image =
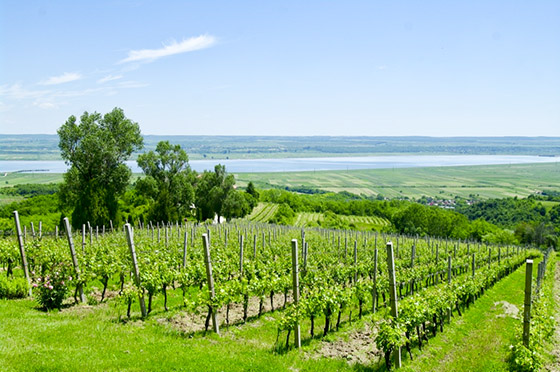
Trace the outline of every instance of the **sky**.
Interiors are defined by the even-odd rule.
[[[0,0],[0,134],[53,134],[72,114],[78,117],[85,112],[106,113],[120,106],[127,117],[139,124],[143,134],[194,135],[470,136],[560,136],[560,1],[428,1],[286,1],[178,1],[154,0],[38,1]]]

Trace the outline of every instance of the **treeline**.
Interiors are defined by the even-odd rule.
[[[485,220],[502,228],[512,230],[518,242],[522,244],[531,244],[539,246],[558,246],[560,233],[560,194],[552,192],[547,196],[530,196],[527,198],[516,198],[492,199],[475,203],[471,205],[458,204],[457,211],[467,216],[470,220],[481,219]],[[553,204],[548,210],[542,202],[548,202]]]
[[[535,198],[521,199],[514,198],[490,200],[469,206],[465,204],[459,209],[455,211],[403,200],[377,200],[361,197],[347,192],[307,195],[276,189],[261,191],[261,201],[281,204],[271,222],[290,225],[297,212],[314,212],[326,214],[324,227],[343,227],[333,214],[340,215],[377,216],[389,219],[393,231],[405,234],[475,240],[501,244],[510,244],[517,243],[541,246],[557,246],[560,232],[560,205],[555,206],[548,212]]]

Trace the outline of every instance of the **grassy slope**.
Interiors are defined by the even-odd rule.
[[[94,306],[74,306],[59,312],[45,313],[36,309],[33,300],[0,300],[0,366],[2,371],[72,371],[81,369],[91,371],[113,370],[134,371],[157,370],[224,370],[265,371],[288,370],[311,371],[368,370],[375,371],[384,370],[383,362],[378,360],[369,365],[360,364],[350,365],[343,359],[317,358],[315,353],[322,345],[321,340],[310,340],[308,320],[302,323],[303,349],[284,352],[273,352],[276,336],[276,319],[282,312],[267,313],[259,319],[251,320],[248,324],[222,328],[222,336],[183,333],[171,328],[167,319],[182,312],[180,289],[170,293],[170,313],[163,312],[162,295],[155,298],[154,311],[146,321],[134,321],[127,324],[116,321],[125,308],[105,304]],[[459,318],[456,314],[451,323],[436,338],[432,338],[421,355],[416,348],[414,362],[404,358],[404,371],[507,371],[505,359],[520,321],[509,317],[501,317],[504,312],[498,301],[507,301],[522,310],[524,273],[524,266],[494,286]],[[328,336],[327,340],[345,339],[347,330],[362,328],[366,322],[371,322],[373,314],[367,314],[362,321],[354,321],[352,325],[346,323],[341,331]],[[320,333],[324,321],[320,316],[316,324],[316,333]],[[137,315],[137,302],[133,309]],[[285,332],[281,337],[282,344],[285,337]]]
[[[516,332],[520,331],[521,320],[516,319],[511,316],[506,316],[502,305],[496,302],[505,301],[516,306],[519,310],[518,316],[522,317],[523,307],[525,266],[523,265],[511,275],[503,279],[481,297],[459,318],[456,314],[452,321],[451,326],[444,328],[444,332],[429,341],[429,345],[420,356],[417,350],[415,358],[412,362],[407,359],[404,363],[403,371],[509,371],[506,359],[509,351],[509,346],[514,343]]]
[[[116,314],[110,306],[100,305],[94,308],[79,306],[59,312],[45,313],[34,309],[35,303],[31,300],[0,300],[0,366],[2,371],[74,371],[78,370],[97,371],[117,370],[124,371],[221,371],[273,371],[295,369],[302,371],[322,370],[327,371],[350,370],[345,361],[332,359],[308,360],[300,351],[293,349],[286,353],[273,353],[276,336],[276,325],[270,315],[265,319],[253,321],[244,326],[234,326],[227,330],[222,330],[222,337],[210,333],[205,336],[201,334],[187,335],[174,330],[165,324],[166,314],[156,312],[146,321],[123,324],[116,321]]]

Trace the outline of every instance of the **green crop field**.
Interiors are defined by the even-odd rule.
[[[545,190],[560,190],[560,163],[548,163],[546,164],[529,164],[414,168],[338,171],[271,173],[239,173],[235,175],[238,184],[242,187],[251,181],[259,188],[284,187],[306,187],[335,192],[346,191],[360,195],[373,196],[380,195],[390,198],[400,197],[417,198],[424,196],[439,198],[453,198],[457,196],[467,198],[472,194],[482,198],[524,197]],[[54,183],[62,181],[62,175],[49,173],[10,173],[0,176],[0,187],[8,187],[17,184],[34,183]],[[135,174],[133,178],[140,177]]]
[[[346,191],[359,195],[374,196],[379,194],[389,198],[401,197],[418,198],[425,196],[440,198],[453,198],[457,196],[467,198],[472,194],[482,198],[524,197],[545,190],[558,190],[560,186],[560,163],[501,165],[387,169],[344,171],[330,171],[279,173],[240,173],[235,176],[241,186],[251,181],[259,188],[284,187],[306,187],[335,192]]]
[[[247,218],[248,220],[256,222],[267,222],[273,217],[276,212],[278,208],[278,204],[268,203],[259,203],[253,210],[251,214]]]

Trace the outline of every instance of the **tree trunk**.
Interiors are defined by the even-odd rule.
[[[109,280],[108,276],[104,276],[103,279],[103,289],[100,302],[104,302],[103,301],[105,297],[106,291],[108,284],[108,280]]]
[[[167,290],[167,284],[163,284],[162,290],[164,295],[164,307],[165,311],[168,311],[167,302],[167,293],[166,288]]]

